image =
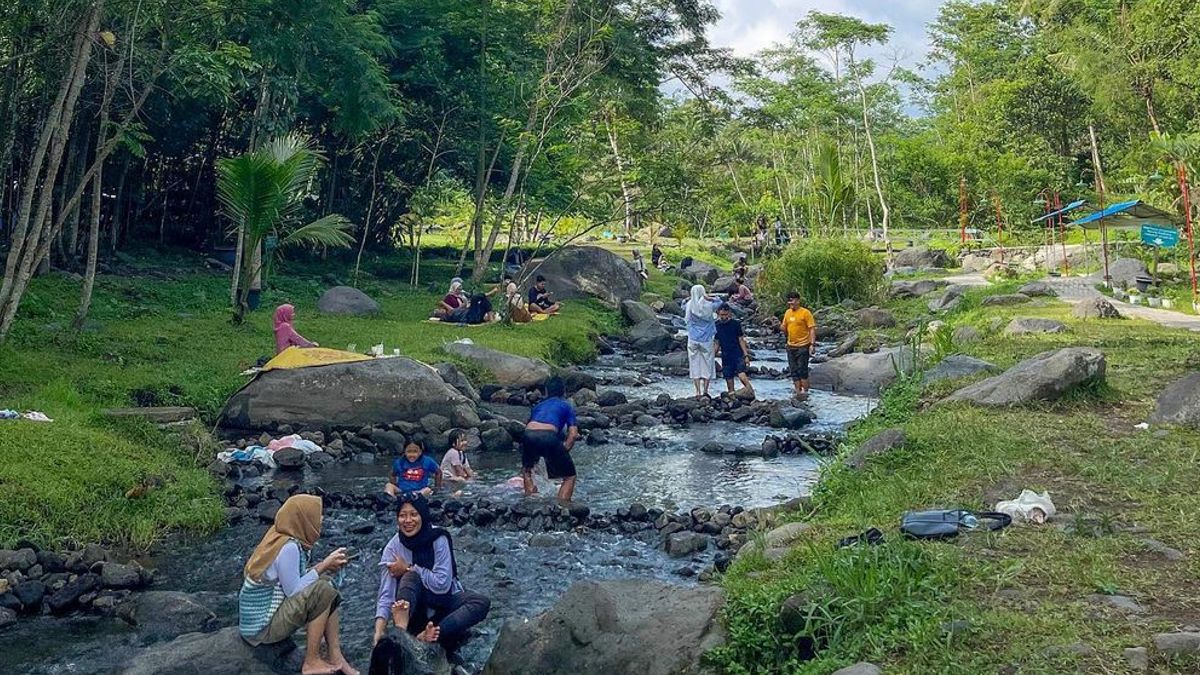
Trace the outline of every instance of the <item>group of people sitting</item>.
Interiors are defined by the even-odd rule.
[[[468,590],[460,580],[451,532],[434,525],[428,496],[447,483],[461,484],[476,477],[466,456],[467,434],[458,428],[447,434],[450,446],[440,464],[425,455],[424,445],[415,439],[406,444],[403,455],[393,461],[387,492],[396,498],[396,532],[380,552],[378,592],[375,607],[370,674],[398,672],[404,650],[392,630],[405,632],[423,642],[441,644],[453,662],[472,628],[487,617],[491,604],[487,596]],[[344,569],[359,553],[340,547],[315,564],[309,559],[322,534],[323,504],[318,495],[294,495],[284,503],[245,564],[239,600],[239,630],[244,641],[255,646],[282,642],[304,628],[306,643],[302,675],[360,675],[342,652],[340,634]],[[522,442],[520,483],[527,495],[537,493],[532,471],[544,459],[549,478],[562,481],[557,497],[569,502],[575,489],[576,469],[570,453],[579,434],[574,405],[565,398],[565,383],[557,376],[545,383],[546,398],[533,408]]]
[[[478,324],[501,320],[503,311],[514,323],[524,323],[533,320],[533,316],[539,314],[551,315],[559,312],[562,306],[547,289],[545,276],[537,275],[526,295],[522,295],[513,276],[506,273],[501,282],[488,291],[468,295],[464,289],[463,280],[457,276],[451,280],[449,290],[432,314],[434,318],[451,323]],[[491,298],[504,293],[502,309],[495,312]]]

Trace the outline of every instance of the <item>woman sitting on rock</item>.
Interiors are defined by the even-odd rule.
[[[239,594],[239,627],[242,638],[253,646],[278,643],[288,639],[301,628],[306,628],[306,650],[301,672],[305,675],[359,675],[341,652],[339,632],[339,607],[341,598],[329,575],[338,573],[348,562],[344,549],[339,548],[313,567],[308,566],[309,553],[321,535],[322,505],[321,498],[313,495],[296,495],[289,498],[278,511],[273,524],[264,535],[245,565],[243,584]],[[320,651],[322,639],[326,642],[328,660],[321,659]]]
[[[289,347],[294,346],[305,348],[319,346],[318,343],[307,340],[296,331],[292,324],[295,312],[294,306],[290,304],[284,304],[276,308],[274,315],[274,332],[276,344],[276,354],[280,353]]]
[[[390,617],[398,629],[409,632],[423,642],[438,642],[451,653],[464,642],[470,628],[485,619],[490,609],[490,601],[482,595],[465,590],[458,578],[451,534],[445,530],[433,526],[428,502],[423,495],[407,493],[400,496],[397,517],[398,532],[389,541],[382,553],[380,563],[382,569],[377,606],[373,644],[378,645],[384,636]]]

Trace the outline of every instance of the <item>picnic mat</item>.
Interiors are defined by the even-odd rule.
[[[301,348],[293,346],[286,349],[263,366],[261,370],[266,371],[277,369],[290,369],[370,360],[374,357],[352,352],[318,347],[310,348]]]

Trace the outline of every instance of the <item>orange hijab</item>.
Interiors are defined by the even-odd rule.
[[[281,549],[290,539],[296,539],[307,549],[311,549],[320,536],[322,520],[322,500],[317,495],[293,495],[284,503],[275,516],[274,524],[268,529],[247,562],[244,571],[245,576],[260,583],[265,572],[278,556]]]

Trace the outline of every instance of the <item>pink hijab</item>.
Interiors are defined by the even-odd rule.
[[[315,345],[304,338],[295,331],[292,325],[295,310],[292,304],[285,304],[278,307],[275,311],[273,320],[277,354],[291,346],[310,347]]]

